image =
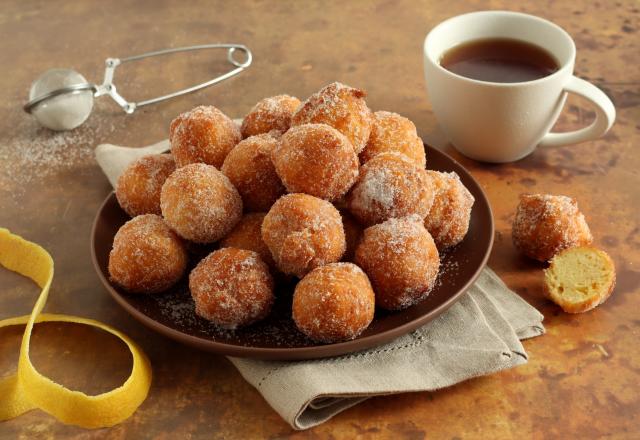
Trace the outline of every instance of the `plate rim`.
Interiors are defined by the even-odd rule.
[[[115,196],[114,189],[107,195],[96,212],[92,225],[90,245],[92,263],[97,274],[108,293],[120,306],[137,320],[150,329],[174,340],[203,350],[229,356],[268,360],[295,360],[316,359],[348,355],[382,345],[424,325],[443,313],[455,303],[473,284],[487,265],[494,244],[495,232],[495,225],[493,213],[489,200],[481,185],[465,167],[445,152],[435,147],[429,146],[425,143],[425,149],[433,149],[464,170],[475,186],[489,212],[488,220],[491,232],[488,245],[479,266],[467,282],[439,306],[410,321],[379,333],[342,342],[304,347],[260,347],[229,344],[182,332],[153,319],[133,306],[115,289],[102,271],[96,255],[96,231],[99,219],[105,207]]]

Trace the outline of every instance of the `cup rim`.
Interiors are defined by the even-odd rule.
[[[423,57],[435,66],[437,70],[452,78],[463,80],[476,84],[481,85],[506,88],[537,84],[557,78],[558,76],[565,75],[567,70],[571,70],[572,61],[575,61],[576,51],[575,43],[569,33],[558,25],[546,19],[533,15],[519,12],[500,10],[483,10],[457,15],[449,18],[439,23],[428,32],[423,43]],[[466,77],[447,70],[441,64],[430,57],[427,51],[430,37],[440,28],[452,21],[462,19],[460,18],[477,15],[491,15],[514,16],[522,17],[543,23],[552,27],[559,31],[566,39],[570,43],[571,53],[568,59],[562,64],[558,70],[551,74],[535,80],[507,83],[484,81]]]

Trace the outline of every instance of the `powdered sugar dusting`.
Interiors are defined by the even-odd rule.
[[[209,340],[247,346],[260,346],[283,347],[316,345],[307,337],[298,331],[291,317],[291,310],[292,288],[279,293],[272,308],[272,312],[265,319],[246,326],[233,329],[223,328],[197,315],[195,311],[195,304],[189,291],[186,277],[181,283],[165,294],[152,295],[137,298],[137,304],[145,314],[152,316],[161,323],[177,330]]]
[[[393,209],[397,191],[390,183],[393,177],[392,171],[387,168],[381,167],[379,168],[373,168],[362,182],[357,193],[359,197],[353,199],[353,205],[359,207],[376,209],[378,208],[385,211]]]
[[[12,137],[4,139],[0,145],[0,189],[10,189],[14,196],[27,184],[35,180],[40,180],[57,174],[61,172],[92,167],[95,163],[93,150],[97,143],[107,138],[117,128],[112,119],[99,114],[105,105],[102,101],[97,100],[94,107],[94,114],[83,124],[74,130],[57,132],[41,127],[32,117],[21,112],[20,117],[16,117],[17,125],[11,130],[17,134]]]

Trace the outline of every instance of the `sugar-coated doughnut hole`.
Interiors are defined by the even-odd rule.
[[[212,253],[201,261],[191,272],[189,278],[189,288],[195,304],[196,314],[212,322],[222,328],[233,329],[251,324],[264,318],[269,314],[274,301],[273,282],[267,266],[260,258],[256,252],[242,249],[228,248],[222,248]]]
[[[345,85],[338,82],[334,82],[324,87],[319,91],[310,96],[306,101],[302,103],[292,118],[291,127],[311,123],[322,123],[332,126],[348,138],[355,149],[356,153],[360,153],[364,149],[370,134],[373,116],[364,99],[366,92]]]
[[[262,99],[250,110],[243,120],[241,128],[242,136],[246,138],[252,136],[270,132],[273,130],[277,130],[283,133],[289,129],[292,116],[300,105],[300,99],[284,94]]]
[[[425,228],[420,218],[415,216],[400,218],[394,218],[380,224],[365,229],[363,236],[356,250],[355,263],[359,265],[369,277],[376,293],[376,305],[389,310],[400,310],[415,304],[424,299],[434,286],[438,274],[440,262],[438,251],[431,236]]]
[[[399,153],[380,153],[360,168],[360,177],[349,194],[348,199],[349,211],[364,225],[373,225],[391,218],[416,215],[424,219],[431,208],[434,198],[434,187],[431,179],[425,169],[416,166],[405,156]]]
[[[264,218],[261,231],[263,239],[269,248],[278,268],[286,274],[291,274],[301,277],[314,268],[326,264],[339,261],[345,252],[346,244],[344,232],[340,214],[332,204],[319,198],[304,194],[289,194],[279,198]]]
[[[199,163],[195,163],[179,168],[168,178],[162,188],[161,195],[161,209],[164,217],[169,226],[185,239],[200,243],[209,243],[217,241],[223,237],[235,226],[242,216],[242,201],[238,192],[225,175],[212,166]]]
[[[547,261],[562,250],[571,247],[588,245],[592,243],[593,238],[584,216],[579,210],[576,200],[567,196],[542,194],[522,194],[518,205],[512,228],[512,238],[515,247],[529,257],[542,262]]]
[[[128,165],[117,181],[115,193],[119,204],[123,210],[132,217],[145,214],[161,214],[160,203],[160,195],[162,186],[167,178],[175,169],[175,163],[171,154],[155,154],[141,157]]]
[[[262,224],[266,213],[255,212],[245,214],[229,234],[221,240],[220,247],[230,247],[254,251],[259,254],[263,261],[270,267],[275,268],[276,266],[269,249],[262,239],[261,230]]]
[[[277,172],[288,191],[292,193],[298,192],[307,194],[331,201],[340,197],[347,193],[358,177],[359,161],[349,140],[337,130],[325,124],[307,124],[293,127],[282,136],[281,140],[273,152],[273,161]]]
[[[248,137],[236,145],[226,158],[221,170],[237,189],[243,200],[243,204],[246,211],[267,211],[280,196],[285,193],[285,189],[277,174],[271,159],[272,152],[280,142],[269,133]]]
[[[454,171],[449,173],[427,170],[432,179],[435,189],[435,197],[431,209],[424,222],[426,228],[432,236],[438,249],[444,249],[455,245],[461,242],[467,233],[469,226],[472,207],[474,203],[474,197],[462,183],[458,175]]]
[[[211,106],[199,106],[189,111],[181,114],[170,123],[170,134],[171,152],[178,168],[191,163],[203,163],[215,166],[217,168],[221,167],[227,155],[241,139],[240,130],[236,123],[215,107]]]
[[[185,272],[187,263],[187,255],[183,244],[177,235],[168,227],[160,216],[153,214],[138,215],[127,222],[119,229],[114,238],[112,250],[109,255],[108,269],[111,281],[130,292],[137,293],[155,293],[163,291],[175,284]]]
[[[404,154],[409,159],[417,166],[424,169],[426,164],[425,149],[422,140],[417,134],[416,126],[408,119],[396,113],[384,111],[379,111],[374,113],[372,128],[366,147],[360,154],[360,159],[363,164],[367,162],[379,153],[388,152],[396,152]]]
[[[362,331],[366,329],[373,319],[375,306],[375,296],[368,278],[364,272],[357,266],[351,263],[334,263],[316,268],[306,275],[296,286],[293,298],[292,312],[294,321],[298,329],[310,338],[317,341],[328,343],[350,340],[358,336]]]

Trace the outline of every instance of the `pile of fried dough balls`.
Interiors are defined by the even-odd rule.
[[[279,280],[299,278],[293,294],[292,316],[297,328],[311,339],[325,343],[355,339],[373,320],[375,306],[389,310],[401,310],[422,301],[434,286],[440,267],[439,252],[460,242],[467,232],[474,199],[456,174],[426,170],[425,148],[412,121],[392,112],[372,112],[365,103],[365,92],[339,83],[331,83],[301,102],[288,94],[266,98],[257,103],[245,117],[240,127],[214,106],[200,106],[178,116],[170,125],[171,154],[148,155],[131,164],[120,177],[115,192],[120,205],[132,218],[116,234],[108,262],[111,281],[129,292],[153,294],[167,289],[183,277],[188,265],[188,251],[199,244],[215,244],[217,249],[199,261],[189,275],[189,286],[197,315],[224,329],[236,329],[267,317],[275,301],[274,286]]]

